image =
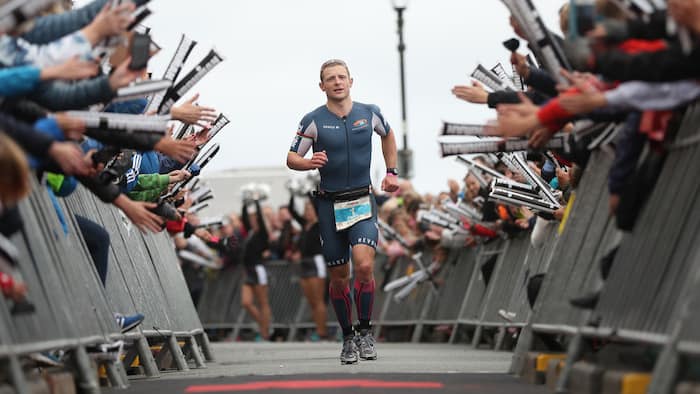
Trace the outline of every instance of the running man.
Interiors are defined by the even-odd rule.
[[[387,168],[387,175],[382,182],[382,191],[393,192],[398,190],[397,152],[394,134],[377,106],[352,101],[350,94],[353,81],[346,63],[334,58],[322,64],[320,72],[320,89],[326,94],[327,103],[303,117],[287,157],[288,168],[301,171],[319,169],[321,181],[317,197],[317,206],[323,255],[327,265],[330,278],[330,295],[344,338],[340,359],[342,364],[355,364],[359,359],[372,360],[378,358],[370,324],[374,298],[375,285],[373,270],[378,234],[376,222],[376,205],[371,187],[370,170],[373,131],[380,135],[383,154]],[[350,249],[354,270],[354,299],[358,315],[357,338],[353,326],[350,290]],[[314,154],[310,159],[303,158],[312,146]]]

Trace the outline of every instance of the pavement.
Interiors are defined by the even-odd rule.
[[[159,379],[131,379],[131,387],[126,390],[103,390],[108,393],[140,394],[144,393],[263,393],[267,394],[288,393],[310,393],[327,394],[366,393],[370,394],[389,393],[411,394],[416,393],[465,393],[496,394],[507,393],[540,394],[548,393],[545,388],[522,383],[519,379],[506,374],[511,360],[511,353],[475,350],[465,346],[440,344],[409,344],[381,343],[377,345],[379,359],[375,361],[362,361],[355,365],[339,365],[340,343],[325,342],[317,343],[212,343],[217,362],[207,364],[207,368],[180,372],[164,372]]]

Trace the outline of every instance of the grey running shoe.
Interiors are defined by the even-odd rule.
[[[359,349],[359,355],[360,359],[365,360],[377,360],[377,354],[375,346],[375,340],[373,336],[371,331],[367,330],[361,330],[359,337],[358,345]]]
[[[344,338],[341,352],[340,357],[341,364],[354,364],[358,362],[358,350],[354,340],[354,336],[351,335]]]

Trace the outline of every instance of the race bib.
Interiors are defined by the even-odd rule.
[[[372,217],[372,206],[370,196],[369,195],[348,201],[340,201],[334,202],[334,214],[336,226],[336,231],[341,231],[346,229],[361,221]]]

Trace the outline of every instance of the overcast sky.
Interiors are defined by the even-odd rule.
[[[210,165],[209,170],[262,166],[284,166],[287,152],[302,116],[325,102],[325,97],[318,87],[319,64],[332,57],[347,60],[354,80],[352,100],[379,105],[401,142],[400,91],[396,25],[396,14],[389,0],[174,0],[153,0],[149,6],[154,12],[144,23],[151,28],[153,39],[165,49],[152,60],[150,66],[155,76],[161,76],[183,32],[199,43],[182,75],[215,46],[227,59],[194,88],[202,95],[200,104],[215,106],[233,121],[217,139],[223,150]],[[444,189],[447,177],[462,177],[464,168],[452,160],[438,158],[437,132],[442,120],[479,123],[493,117],[492,111],[456,100],[449,92],[454,85],[468,83],[468,76],[479,62],[490,68],[499,62],[507,64],[509,55],[500,43],[513,36],[505,7],[497,0],[411,0],[405,14],[407,108],[409,125],[409,146],[414,150],[415,174],[414,183],[419,192],[434,192]],[[547,25],[557,32],[556,11],[565,0],[534,0]],[[383,159],[376,138],[373,165],[375,173],[384,171]]]

